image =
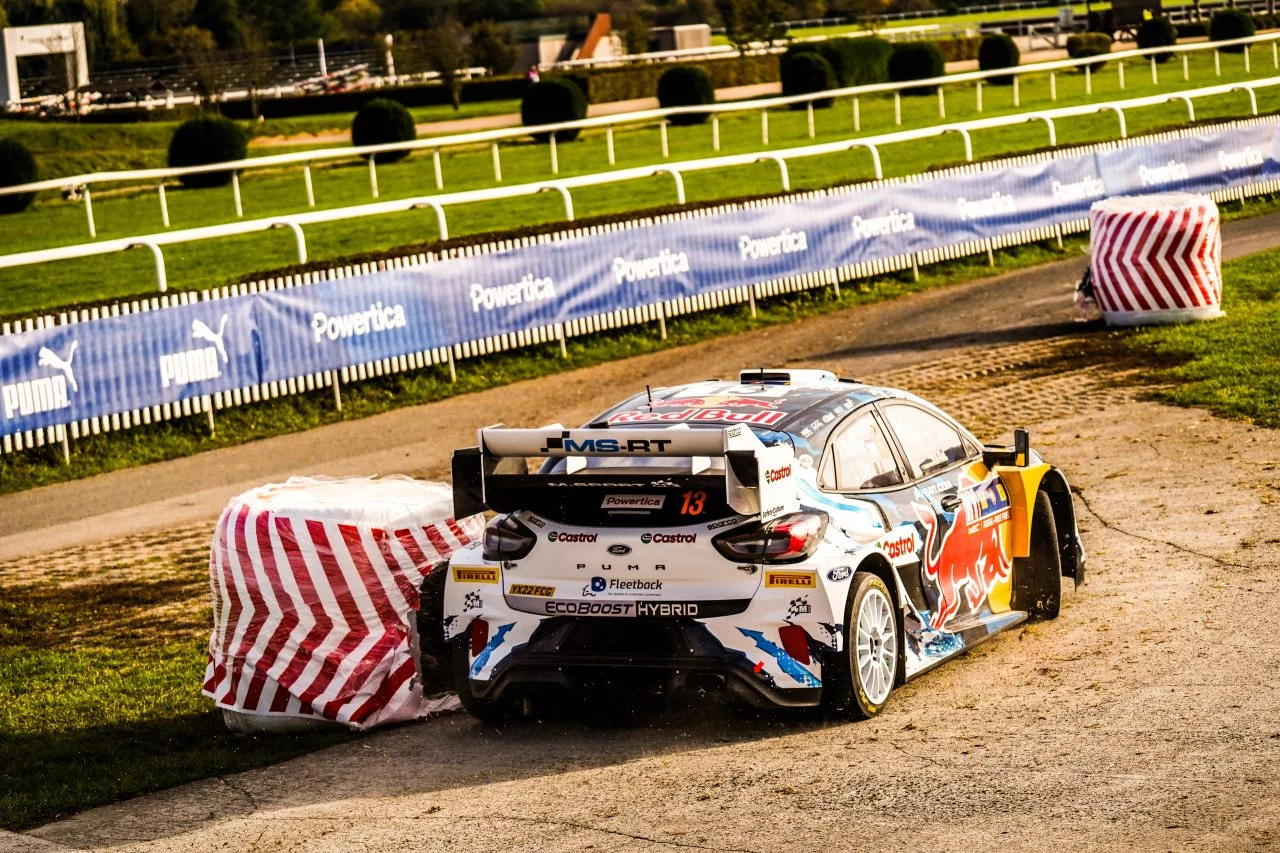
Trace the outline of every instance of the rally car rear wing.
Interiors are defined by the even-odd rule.
[[[611,498],[624,512],[627,494],[652,496],[655,510],[675,507],[681,490],[702,492],[707,507],[726,507],[737,513],[767,520],[798,508],[798,493],[793,481],[794,449],[790,444],[767,446],[745,425],[720,428],[611,428],[566,429],[557,425],[539,429],[510,429],[499,426],[479,429],[477,446],[455,451],[453,459],[454,516],[463,517],[489,509],[498,512],[606,508]],[[516,473],[497,473],[503,459],[525,460],[536,457],[567,458],[564,474],[529,474],[521,464]],[[585,458],[669,457],[678,471],[652,472],[641,466],[586,467]],[[710,473],[712,458],[724,458],[723,472]]]

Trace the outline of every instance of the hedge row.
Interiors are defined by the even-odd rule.
[[[586,96],[589,103],[600,103],[654,97],[660,78],[671,66],[664,64],[656,63],[647,65],[602,69],[590,72],[577,72],[563,75],[576,83]],[[779,57],[775,55],[750,55],[687,63],[706,71],[715,89],[780,81]]]
[[[378,99],[394,100],[410,108],[451,104],[449,88],[438,83],[412,86],[397,86],[339,93],[258,99],[257,104],[260,115],[269,119],[333,113],[355,113],[368,102]],[[464,103],[498,100],[519,100],[529,84],[524,76],[503,76],[464,81],[460,100]],[[226,117],[239,120],[253,119],[251,103],[247,100],[222,103],[219,108]]]

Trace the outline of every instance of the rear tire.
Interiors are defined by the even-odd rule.
[[[898,614],[892,593],[880,578],[868,572],[859,572],[854,579],[846,608],[842,651],[830,656],[824,669],[823,706],[828,713],[852,719],[867,719],[881,712],[899,676],[900,664]]]
[[[1051,502],[1047,493],[1041,490],[1035,498],[1030,533],[1030,552],[1028,557],[1013,559],[1013,589],[1011,608],[1028,612],[1030,619],[1038,621],[1057,618],[1061,603],[1061,556],[1058,545],[1058,536]]]
[[[523,715],[521,706],[514,702],[476,697],[471,690],[469,646],[470,642],[469,633],[465,631],[451,642],[451,660],[454,686],[462,706],[472,716],[488,723],[502,723],[518,721]]]
[[[449,645],[444,637],[443,624],[444,588],[448,570],[447,562],[433,568],[427,575],[420,588],[420,600],[416,620],[419,649],[419,659],[423,693],[427,696],[454,691]]]

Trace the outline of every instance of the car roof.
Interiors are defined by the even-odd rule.
[[[593,420],[593,424],[604,423],[611,427],[687,424],[691,427],[746,424],[755,428],[784,431],[801,415],[817,407],[841,405],[844,411],[850,411],[862,404],[889,397],[910,397],[904,392],[846,380],[810,381],[790,383],[728,381],[713,379],[684,385],[654,389],[634,395]]]

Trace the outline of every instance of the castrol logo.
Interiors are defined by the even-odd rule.
[[[770,483],[774,483],[791,476],[792,470],[791,466],[789,465],[783,467],[766,471],[766,482]]]

